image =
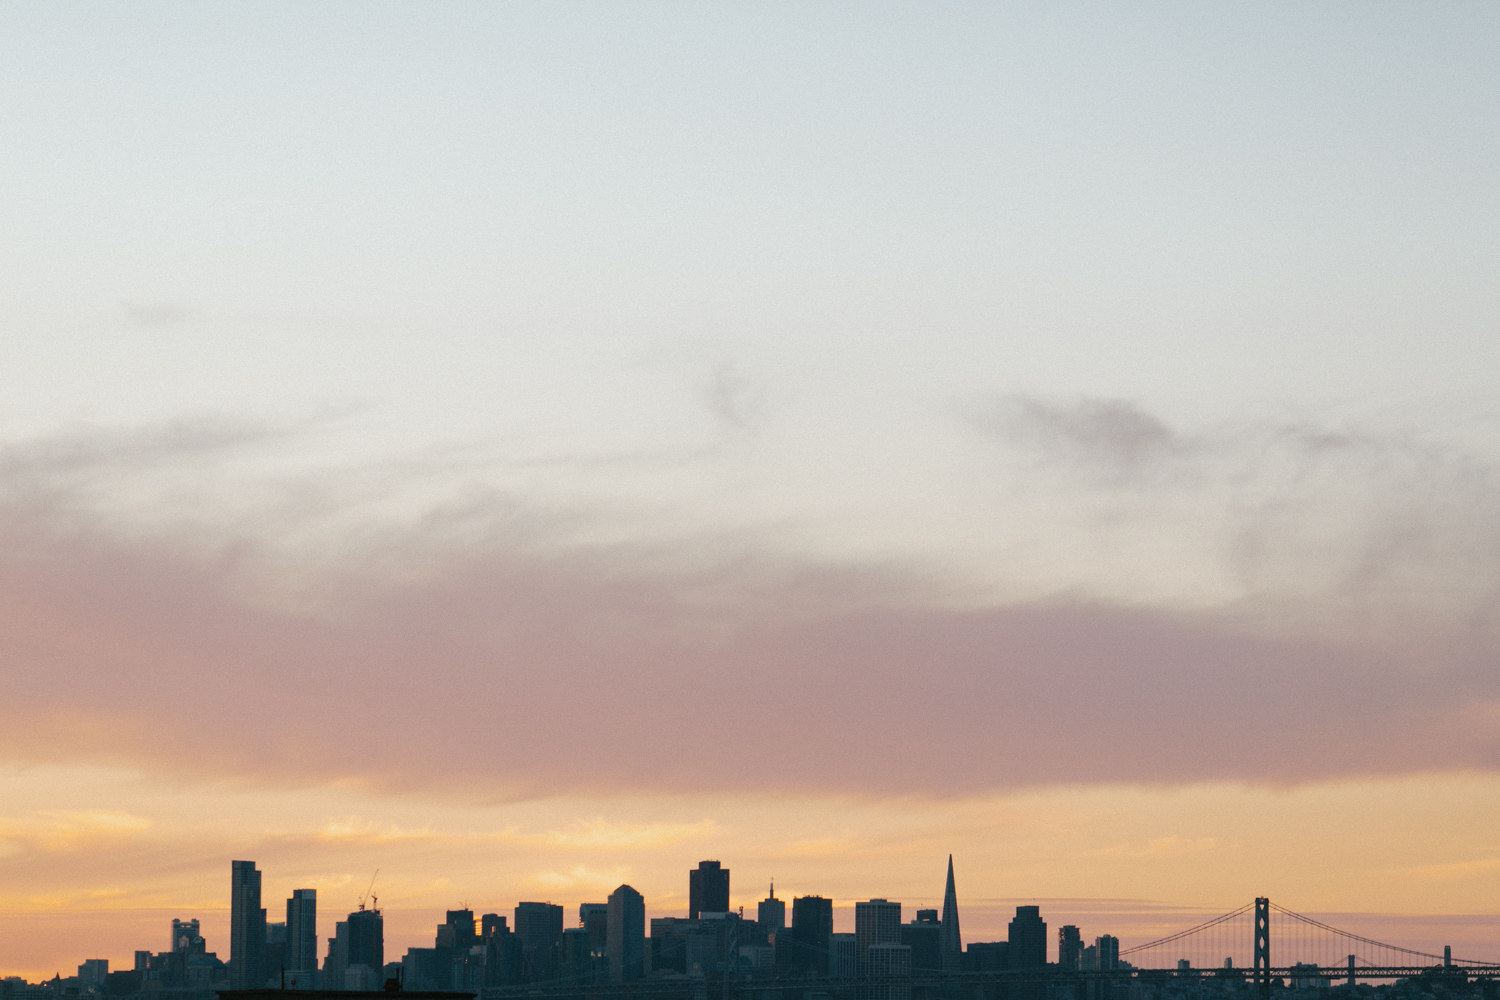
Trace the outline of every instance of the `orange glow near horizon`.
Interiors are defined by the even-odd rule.
[[[1039,899],[1051,923],[1080,922],[1086,934],[1112,932],[1136,943],[1266,894],[1302,912],[1463,916],[1437,926],[1408,920],[1401,933],[1485,954],[1500,874],[1492,833],[1500,818],[1500,778],[1459,776],[1274,788],[1216,785],[1169,788],[1076,788],[967,799],[867,799],[621,795],[473,805],[446,798],[379,796],[339,789],[282,789],[171,784],[108,769],[47,767],[5,774],[0,846],[17,875],[0,894],[0,971],[35,979],[97,956],[127,968],[135,948],[159,949],[171,916],[202,918],[211,951],[227,954],[228,860],[253,858],[265,873],[264,904],[272,921],[292,888],[318,888],[320,935],[327,937],[337,916],[352,909],[377,866],[390,956],[427,944],[443,910],[461,905],[506,914],[520,899],[549,899],[573,910],[627,881],[644,893],[652,916],[685,911],[686,871],[701,858],[721,858],[733,872],[733,904],[751,912],[774,876],[780,897],[817,893],[835,898],[841,924],[852,924],[852,900],[879,896],[902,901],[909,910],[939,904],[946,854],[954,853],[965,940],[1003,939],[1011,905]],[[74,929],[61,938],[47,930],[64,924]]]

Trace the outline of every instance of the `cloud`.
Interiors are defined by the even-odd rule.
[[[0,694],[10,714],[0,737],[0,761],[101,761],[200,778],[295,784],[339,783],[499,800],[576,791],[780,791],[953,795],[1063,783],[1275,782],[1500,766],[1500,737],[1471,721],[1500,701],[1493,616],[1453,621],[1453,608],[1480,608],[1500,535],[1487,517],[1500,501],[1488,472],[1398,448],[1382,453],[1386,476],[1442,472],[1446,506],[1373,537],[1342,581],[1367,593],[1465,547],[1472,579],[1441,615],[1401,591],[1369,628],[1329,628],[1319,603],[1271,594],[1244,605],[1169,609],[1064,594],[1006,603],[946,603],[919,569],[796,560],[762,548],[725,546],[722,557],[622,541],[588,544],[554,536],[548,511],[508,505],[505,530],[486,530],[483,511],[369,533],[323,564],[276,563],[310,598],[272,601],[246,585],[238,561],[202,556],[148,534],[114,534],[76,509],[33,502],[83,467],[101,470],[239,447],[256,433],[166,428],[155,442],[127,434],[69,447],[88,460],[20,459],[0,467],[0,616]],[[1210,461],[1213,451],[1126,409],[1094,406],[1071,416],[1035,410],[1067,448],[1117,455],[1109,462]],[[697,824],[616,828],[586,825],[550,835],[556,844],[627,846],[701,835]],[[1299,527],[1261,511],[1257,561]],[[1340,462],[1374,447],[1353,439],[1315,447]],[[1388,490],[1366,522],[1413,498]],[[343,835],[365,837],[426,835],[362,827]],[[1305,464],[1304,479],[1330,478],[1329,469]],[[296,534],[296,520],[270,523],[275,534]],[[254,551],[256,540],[227,538],[223,545]]]
[[[972,409],[971,420],[980,429],[992,433],[1011,446],[1082,464],[1121,478],[1138,473],[1154,462],[1189,451],[1192,445],[1156,416],[1125,400],[1087,398],[1066,404],[1053,403],[1026,396],[1009,395]]]
[[[705,400],[709,411],[727,425],[736,429],[745,429],[760,415],[762,400],[754,382],[733,364],[725,363],[716,368],[706,391]]]

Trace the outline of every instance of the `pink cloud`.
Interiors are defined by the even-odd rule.
[[[373,572],[345,576],[335,603],[302,615],[245,601],[231,572],[85,532],[39,541],[13,533],[0,558],[0,679],[8,716],[0,751],[8,761],[105,760],[170,771],[281,782],[348,780],[411,788],[478,788],[499,796],[596,789],[797,789],[882,794],[953,794],[1054,783],[1314,780],[1337,776],[1496,766],[1494,728],[1472,723],[1500,698],[1490,652],[1456,643],[1415,664],[1388,650],[1250,634],[1226,614],[1173,614],[1079,603],[948,611],[916,598],[917,586],[876,586],[855,574],[661,573],[615,553],[544,556],[499,546],[442,561],[419,582],[392,583]]]

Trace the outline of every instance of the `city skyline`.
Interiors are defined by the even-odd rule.
[[[1434,950],[1500,938],[1500,320],[1500,6],[1478,1],[1293,5],[937,4],[582,5],[9,0],[0,14],[0,763],[0,970],[35,977],[160,941],[172,919],[200,921],[174,971],[273,927],[264,960],[307,951],[302,912],[356,955],[373,949],[373,918],[346,920],[378,869],[383,942],[416,947],[450,909],[507,914],[517,902],[599,903],[592,930],[690,913],[683,860],[721,859],[733,885],[701,876],[699,907],[823,897],[832,934],[854,933],[856,899],[944,911],[940,858],[955,857],[964,939],[999,942],[1021,906],[1041,905],[1049,928],[1109,926],[1123,941],[1265,898]],[[225,859],[256,859],[235,899],[225,894]],[[541,909],[523,922],[532,951],[557,914]]]

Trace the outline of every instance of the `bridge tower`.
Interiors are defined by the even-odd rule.
[[[1269,921],[1270,912],[1268,897],[1256,897],[1254,913],[1253,979],[1258,1000],[1270,1000],[1270,945]]]

